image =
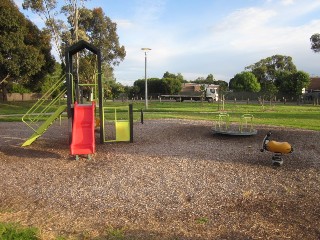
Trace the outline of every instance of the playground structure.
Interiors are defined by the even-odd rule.
[[[99,139],[101,144],[112,141],[133,141],[133,109],[131,103],[128,107],[112,108],[103,106],[103,93],[101,63],[101,53],[99,49],[85,41],[81,40],[66,49],[66,74],[58,80],[29,110],[21,119],[33,132],[32,136],[24,142],[22,146],[28,146],[31,144],[45,132],[56,119],[61,118],[61,116],[67,109],[68,125],[68,132],[70,151],[72,155],[76,155],[76,160],[81,155],[88,155],[89,160],[95,151],[95,127],[99,127]],[[73,56],[84,49],[88,50],[96,56],[97,63],[95,75],[90,83],[83,83],[77,78],[73,77],[74,70],[73,67]],[[90,103],[84,104],[82,102],[83,97],[81,91],[81,87],[87,87],[91,89],[93,96]],[[106,125],[110,126],[113,123],[116,139],[106,139]],[[107,125],[104,119],[109,119],[112,111],[122,113],[120,118],[116,113],[112,118],[112,121],[108,121]],[[66,94],[67,98],[67,104],[60,104],[61,100]]]
[[[270,140],[271,132],[268,132],[264,138],[262,143],[262,147],[260,150],[261,152],[268,151],[273,152],[272,163],[275,166],[281,166],[283,163],[282,155],[292,153],[293,151],[293,149],[291,145],[287,142],[279,142],[272,140]]]
[[[248,136],[255,135],[257,134],[257,130],[253,128],[253,120],[254,118],[252,114],[245,114],[241,115],[239,124],[231,123],[230,122],[230,115],[227,113],[221,113],[217,116],[217,120],[214,122],[214,126],[211,131],[215,134],[233,135],[236,136]]]

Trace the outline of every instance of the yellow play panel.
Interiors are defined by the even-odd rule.
[[[129,107],[104,107],[104,112],[103,117],[104,121],[103,123],[105,127],[104,142],[130,142],[131,140],[131,131],[130,122]]]
[[[116,124],[116,141],[130,141],[130,125],[129,121],[117,121]]]

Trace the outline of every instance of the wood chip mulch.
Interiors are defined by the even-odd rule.
[[[312,239],[320,239],[320,132],[276,127],[257,126],[258,134],[248,137],[213,135],[211,131],[213,124],[208,121],[168,120],[149,120],[142,124],[134,123],[134,143],[108,143],[101,145],[97,137],[96,152],[91,160],[82,157],[77,161],[71,156],[68,144],[67,123],[54,123],[45,134],[29,147],[23,148],[19,146],[32,134],[23,123],[0,123],[0,222],[18,222],[26,226],[37,226],[40,230],[41,239],[54,239],[58,236],[70,237],[70,239],[108,239],[108,229],[121,229],[124,239]],[[272,152],[260,152],[263,137],[271,129],[273,138],[278,141],[288,141],[294,148],[294,153],[283,156],[284,164],[280,167],[273,167],[271,162]]]

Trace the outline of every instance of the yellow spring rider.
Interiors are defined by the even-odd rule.
[[[279,142],[272,140],[270,140],[271,132],[268,132],[266,136],[265,136],[263,140],[261,152],[264,152],[265,150],[274,153],[273,157],[272,158],[272,164],[275,166],[281,166],[283,163],[282,155],[285,154],[287,154],[293,152],[293,149],[291,145],[287,142]]]

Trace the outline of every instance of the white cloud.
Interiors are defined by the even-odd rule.
[[[311,51],[309,38],[314,33],[320,31],[320,18],[316,13],[320,7],[320,0],[266,0],[260,5],[261,1],[252,1],[252,7],[241,7],[223,15],[199,1],[199,15],[193,15],[196,9],[184,8],[183,13],[179,12],[182,1],[178,4],[170,2],[170,10],[167,5],[167,0],[130,0],[134,7],[129,9],[131,14],[113,19],[117,24],[120,44],[125,46],[127,54],[125,59],[115,70],[115,76],[121,82],[129,85],[139,78],[144,78],[144,53],[140,48],[145,47],[153,48],[148,54],[148,77],[161,77],[165,71],[176,73],[181,72],[186,79],[193,80],[199,77],[206,77],[211,72],[216,79],[221,79],[227,81],[237,73],[243,71],[244,67],[256,62],[263,58],[276,54],[280,54],[292,56],[297,68],[317,75],[317,66],[320,61],[320,54],[316,54]],[[163,18],[170,14],[175,17],[171,22]],[[15,0],[15,2],[21,4],[23,0]]]
[[[133,22],[127,19],[115,19],[117,20],[113,20],[117,23],[117,27],[119,28],[128,29],[132,28],[134,24],[133,23]]]
[[[187,70],[183,70],[185,74],[190,77],[198,76],[206,76],[212,72],[217,79],[222,79],[227,81],[237,73],[244,70],[244,67],[256,62],[263,58],[277,54],[292,56],[294,62],[299,70],[309,72],[316,67],[316,63],[320,61],[319,56],[313,53],[310,49],[310,43],[309,39],[312,34],[320,28],[320,20],[308,21],[303,24],[288,25],[280,20],[297,9],[286,10],[281,13],[282,9],[270,8],[248,8],[246,9],[239,9],[231,13],[219,22],[208,32],[206,37],[199,37],[197,43],[194,47],[187,48],[189,52],[198,53],[202,53],[202,60],[196,57],[198,62],[194,67],[197,71],[191,72]],[[316,3],[307,10],[300,10],[307,13],[316,7]],[[204,65],[208,65],[208,70],[200,69]],[[180,63],[180,69],[183,69],[183,63]],[[191,59],[188,56],[184,59]],[[198,70],[203,71],[202,75]]]
[[[137,2],[135,10],[135,18],[137,22],[145,24],[155,21],[159,19],[159,17],[164,9],[165,8],[166,0],[151,0],[153,1],[147,0],[137,0]]]
[[[304,41],[305,36],[310,37],[310,31],[319,28],[319,24],[317,21],[297,26],[288,26],[278,22],[282,15],[274,10],[258,8],[247,8],[238,10],[230,14],[214,26],[210,40],[213,45],[217,45],[222,44],[223,47],[229,47],[228,51],[241,51],[249,53],[265,51],[280,51],[283,49],[299,47],[299,44]],[[213,50],[217,50],[220,48],[210,48]]]
[[[296,19],[300,17],[305,16],[310,13],[318,11],[318,10],[320,6],[320,0],[306,0],[302,1],[290,0],[283,0],[279,2],[277,1],[270,1],[266,6],[267,8],[272,9],[278,12],[279,16],[281,16],[280,22],[281,21],[286,21],[288,22],[292,20],[292,19]]]
[[[281,4],[285,6],[294,4],[294,0],[281,0]]]
[[[250,31],[255,29],[260,26],[266,23],[273,17],[278,14],[273,10],[264,9],[258,8],[248,8],[246,9],[240,9],[230,14],[215,26],[213,29],[216,32],[222,32],[230,30]]]

